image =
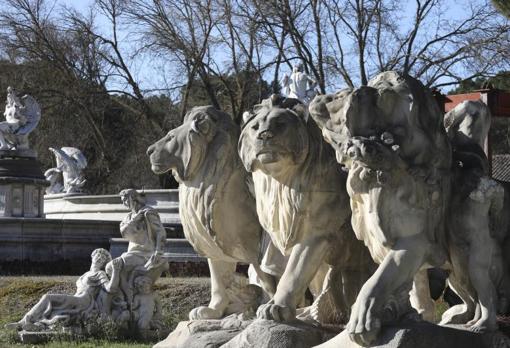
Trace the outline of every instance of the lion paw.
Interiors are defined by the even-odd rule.
[[[257,313],[257,318],[261,319],[265,319],[272,320],[279,322],[291,321],[295,319],[295,312],[290,307],[277,305],[278,304],[269,303],[259,306]]]
[[[362,346],[368,347],[376,340],[381,328],[381,320],[375,316],[375,311],[376,307],[375,302],[375,298],[371,298],[363,299],[358,298],[353,308],[350,319],[346,327],[349,336],[352,341]]]
[[[200,306],[190,311],[189,315],[189,319],[191,320],[212,319],[221,319],[223,315],[221,311],[213,309],[213,308],[202,306]]]

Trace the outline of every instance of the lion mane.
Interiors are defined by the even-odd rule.
[[[333,149],[323,140],[319,129],[313,120],[309,120],[306,108],[298,100],[277,96],[273,96],[256,106],[249,114],[245,115],[247,119],[242,130],[238,147],[241,158],[247,170],[252,171],[255,188],[258,214],[263,228],[271,234],[274,243],[283,254],[287,254],[296,242],[306,237],[304,234],[306,229],[315,228],[332,232],[338,231],[343,221],[349,214],[347,194],[342,197],[342,185],[345,186],[346,175],[335,161]],[[271,175],[257,157],[257,150],[254,144],[253,128],[257,121],[276,111],[279,115],[275,118],[292,117],[296,123],[291,126],[293,130],[278,142],[288,153],[295,170],[289,175],[279,178]],[[336,205],[333,213],[329,204],[335,200],[344,204],[346,209]]]
[[[185,235],[197,252],[210,258],[253,263],[258,261],[261,229],[256,216],[254,199],[251,195],[248,188],[249,177],[242,164],[237,153],[237,143],[239,136],[239,128],[229,115],[210,106],[194,107],[187,113],[181,126],[173,130],[165,137],[153,145],[150,162],[159,163],[164,156],[172,156],[171,161],[182,162],[181,174],[176,168],[164,168],[167,170],[171,169],[179,182],[179,211]]]

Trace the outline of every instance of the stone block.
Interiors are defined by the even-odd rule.
[[[396,326],[390,326],[384,327],[379,337],[375,343],[369,347],[374,348],[506,348],[510,347],[510,339],[506,336],[499,332],[481,334],[472,332],[465,329],[460,325],[454,325],[446,327],[433,324],[426,322],[418,322],[414,323],[408,323]],[[314,348],[361,348],[363,347],[351,341],[346,331],[342,331],[338,336],[323,344],[317,346]]]

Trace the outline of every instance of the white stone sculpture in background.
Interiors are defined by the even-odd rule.
[[[162,258],[166,240],[166,232],[161,222],[159,215],[155,209],[144,204],[144,200],[140,193],[133,189],[125,189],[120,192],[120,196],[123,204],[130,209],[130,213],[120,222],[120,232],[123,238],[129,240],[128,250],[119,257],[122,261],[122,272],[120,280],[120,289],[124,296],[124,300],[131,306],[134,294],[134,285],[133,281],[137,276],[146,275],[152,278],[153,283],[157,280],[162,272],[168,268],[168,263]]]
[[[7,101],[4,113],[5,121],[0,123],[0,150],[29,150],[29,146],[28,135],[36,128],[41,116],[41,110],[39,105],[33,97],[29,95],[25,95],[20,99],[12,87],[8,87],[7,92]]]
[[[284,89],[284,92],[288,98],[294,98],[299,100],[303,103],[308,104],[312,100],[316,93],[315,89],[317,82],[306,74],[301,63],[299,63],[294,66],[290,78],[286,73],[282,79],[282,85]]]
[[[266,292],[273,295],[275,286],[273,277],[263,271],[260,266],[261,250],[260,243],[263,231],[257,219],[255,201],[249,190],[250,176],[244,169],[237,153],[237,143],[239,136],[239,128],[227,114],[208,106],[193,108],[185,117],[183,124],[149,147],[148,151],[153,171],[158,174],[171,170],[179,183],[179,211],[186,239],[190,242],[198,253],[208,258],[209,267],[211,275],[211,299],[208,307],[197,307],[190,312],[190,319],[219,319],[227,315],[232,307],[233,296],[228,294],[238,293],[233,280],[237,262],[252,264]],[[233,306],[239,311],[239,306]]]
[[[87,159],[79,149],[72,147],[62,147],[61,149],[57,149],[50,147],[49,150],[55,155],[56,163],[56,167],[48,169],[45,173],[46,180],[50,181],[50,185],[46,190],[46,194],[54,194],[63,193],[68,194],[81,193],[86,180],[84,177],[83,171],[87,166]]]
[[[497,329],[496,313],[507,313],[510,296],[508,269],[503,268],[503,255],[501,247],[508,234],[508,199],[505,207],[505,188],[498,182],[490,178],[489,162],[483,150],[489,131],[491,119],[489,107],[480,101],[465,101],[445,115],[444,122],[448,137],[452,145],[453,169],[452,192],[450,208],[451,213],[447,220],[450,263],[449,285],[459,294],[464,303],[448,309],[443,315],[441,324],[467,323],[472,331],[488,331]]]
[[[120,259],[111,263],[112,272],[109,276],[105,269],[108,262],[112,261],[110,253],[104,249],[97,249],[92,252],[92,263],[89,271],[79,277],[76,283],[76,292],[74,295],[64,294],[45,294],[35,306],[18,322],[7,324],[6,327],[21,329],[29,331],[42,331],[51,329],[58,325],[68,327],[81,327],[91,318],[100,313],[109,310],[101,306],[101,302],[97,300],[101,290],[103,290],[110,294],[117,291],[119,282],[119,273],[122,266]]]
[[[334,94],[317,96],[310,106],[311,115],[321,127],[323,136],[336,150],[337,160],[349,168],[347,187],[351,200],[352,224],[357,237],[367,245],[374,260],[380,264],[373,276],[365,283],[356,300],[346,331],[352,340],[363,346],[369,346],[377,337],[383,325],[411,317],[417,313],[410,306],[409,295],[414,277],[419,288],[416,294],[428,294],[428,284],[422,270],[432,267],[445,266],[452,269],[451,285],[464,301],[464,305],[452,308],[445,322],[467,323],[473,331],[493,330],[495,326],[495,305],[498,300],[494,286],[501,278],[500,251],[492,239],[488,211],[498,211],[497,202],[501,202],[501,192],[484,179],[479,161],[484,155],[477,137],[484,134],[488,127],[483,117],[474,123],[470,115],[453,116],[448,138],[443,123],[443,115],[429,91],[416,79],[393,72],[386,72],[376,76],[365,86],[354,89],[344,89]],[[454,159],[460,149],[462,165],[452,166],[452,154]],[[418,298],[415,302],[420,306],[431,298]],[[466,159],[474,159],[474,166]],[[467,140],[464,144],[455,139]],[[331,347],[340,344],[332,341]]]
[[[7,325],[8,327],[33,331],[50,330],[57,324],[87,335],[87,327],[95,321],[105,319],[113,321],[121,328],[133,330],[128,334],[135,333],[143,337],[156,330],[164,329],[161,314],[161,304],[153,289],[153,285],[163,272],[168,270],[168,262],[162,257],[166,238],[166,233],[158,214],[153,208],[144,205],[142,196],[135,189],[127,189],[120,192],[121,200],[131,211],[120,224],[120,230],[123,237],[129,240],[128,250],[119,257],[112,260],[109,252],[103,249],[93,250],[91,269],[77,280],[77,290],[75,295],[61,295],[47,294],[18,322]]]
[[[269,233],[275,246],[285,255],[289,257],[285,270],[278,284],[275,295],[270,302],[258,308],[258,318],[280,321],[291,321],[295,319],[299,302],[312,280],[323,270],[328,271],[322,292],[318,293],[310,312],[313,318],[323,323],[333,322],[348,318],[350,309],[363,282],[370,276],[372,263],[367,250],[355,237],[350,225],[349,197],[345,187],[347,175],[334,160],[334,151],[323,141],[319,129],[313,120],[307,120],[307,107],[298,100],[273,95],[244,115],[245,120],[238,147],[241,158],[247,170],[253,173],[258,216],[263,228]]]

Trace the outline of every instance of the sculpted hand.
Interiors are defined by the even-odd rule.
[[[346,328],[347,331],[351,340],[360,345],[366,347],[370,346],[376,339],[381,329],[381,320],[377,317],[378,305],[375,296],[367,294],[362,290],[353,306],[351,316]]]
[[[117,259],[113,259],[112,262],[113,269],[116,271],[120,271],[122,269],[123,263],[122,259],[120,258],[115,258]]]

